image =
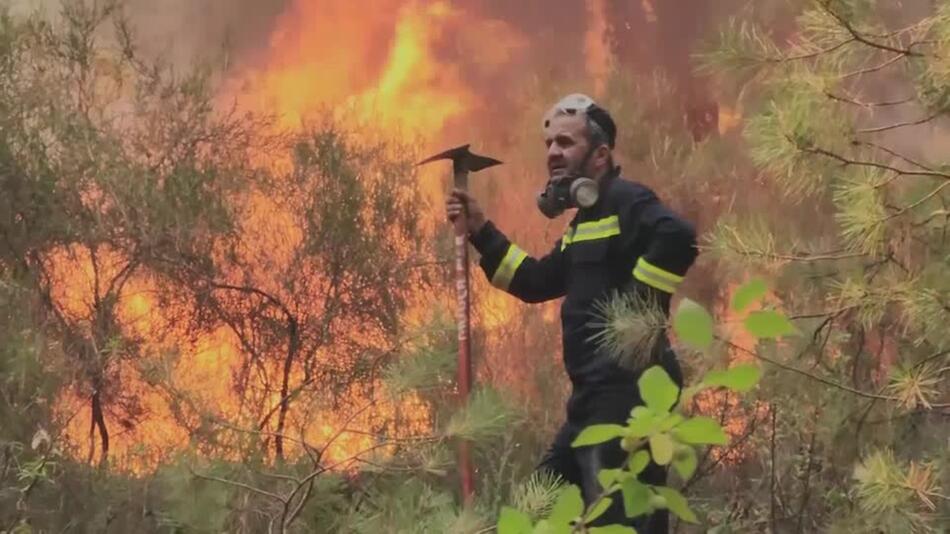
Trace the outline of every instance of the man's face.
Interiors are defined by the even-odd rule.
[[[547,149],[547,164],[550,178],[559,178],[572,173],[586,175],[588,170],[580,168],[584,158],[590,148],[586,133],[587,124],[584,118],[579,115],[566,115],[562,114],[552,118],[544,132]]]

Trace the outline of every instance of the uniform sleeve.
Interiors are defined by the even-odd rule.
[[[653,192],[645,188],[640,194],[634,195],[619,207],[621,228],[621,250],[629,262],[630,282],[627,286],[638,294],[652,299],[661,304],[664,310],[668,310],[670,297],[677,289],[697,256],[696,233],[692,225],[663,205]]]
[[[488,220],[477,234],[471,236],[470,241],[481,255],[480,265],[487,277],[495,287],[506,291],[524,302],[537,303],[561,297],[565,292],[565,269],[559,240],[549,254],[537,259],[531,257],[510,240]]]

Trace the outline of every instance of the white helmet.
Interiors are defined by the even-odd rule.
[[[542,125],[543,128],[547,128],[554,117],[565,114],[574,115],[580,113],[586,113],[591,106],[595,105],[595,101],[590,97],[581,93],[574,93],[564,97],[550,108],[544,115]]]

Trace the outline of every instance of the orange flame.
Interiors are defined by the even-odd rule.
[[[440,61],[435,54],[436,47],[449,33],[460,29],[462,13],[445,2],[435,2],[427,5],[403,0],[381,0],[369,9],[364,5],[343,0],[319,1],[297,0],[282,19],[271,41],[271,51],[263,68],[247,73],[246,78],[254,87],[258,106],[279,114],[285,125],[293,127],[328,105],[340,115],[392,131],[401,128],[424,132],[437,132],[446,122],[471,110],[475,98],[466,88],[457,65]]]

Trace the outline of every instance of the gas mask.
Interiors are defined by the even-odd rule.
[[[561,176],[556,176],[549,179],[544,190],[537,195],[537,204],[540,211],[548,218],[554,219],[568,209],[577,208],[588,208],[596,204],[599,197],[599,187],[596,181],[586,177],[580,176],[574,171]],[[584,169],[592,156],[596,148],[592,146],[587,152],[577,168]]]
[[[544,190],[537,195],[537,204],[540,211],[548,218],[554,219],[568,209],[575,208],[588,208],[596,204],[599,196],[599,188],[597,183],[592,179],[575,175],[568,175],[552,178],[548,181]]]

